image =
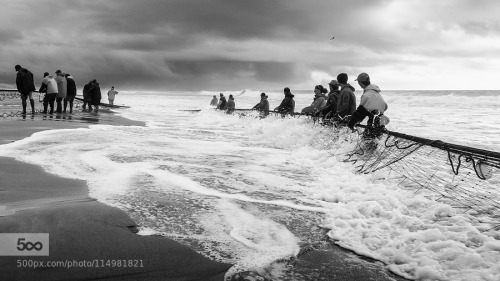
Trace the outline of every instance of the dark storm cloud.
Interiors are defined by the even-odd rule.
[[[0,79],[11,77],[10,69],[17,63],[28,66],[37,75],[47,70],[63,69],[71,73],[82,82],[95,77],[103,83],[122,84],[130,87],[194,89],[225,87],[245,87],[249,85],[269,85],[294,82],[298,85],[317,82],[312,77],[329,77],[343,71],[356,73],[363,69],[377,69],[382,72],[418,68],[420,72],[431,63],[441,65],[456,64],[463,58],[481,62],[487,55],[490,69],[498,58],[494,47],[500,38],[499,8],[495,1],[444,0],[440,1],[412,0],[405,1],[385,0],[366,1],[316,0],[307,1],[293,0],[171,0],[167,1],[103,0],[88,1],[80,0],[54,0],[34,1],[21,0],[4,3],[0,12],[2,69],[10,71],[0,72]]]

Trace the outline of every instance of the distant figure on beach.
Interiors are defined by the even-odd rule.
[[[233,95],[229,95],[229,98],[227,102],[226,109],[227,109],[226,113],[228,114],[232,114],[234,112],[235,108],[235,104]]]
[[[57,93],[58,93],[57,83],[53,77],[47,72],[45,72],[43,78],[41,86],[39,90],[40,93],[45,93],[45,95],[43,101],[43,105],[44,109],[42,113],[47,114],[47,110],[50,105],[50,114],[54,114],[54,105]]]
[[[377,127],[386,125],[389,119],[383,118],[383,120],[380,119],[383,114],[387,110],[388,106],[380,93],[381,91],[379,87],[373,84],[371,84],[369,75],[366,73],[360,73],[356,80],[361,88],[363,88],[363,95],[362,93],[360,104],[356,110],[352,115],[348,125],[349,128],[354,129],[354,125],[363,121],[365,117],[369,117],[368,126],[374,125]],[[373,124],[375,117],[377,120],[376,124]]]
[[[294,95],[293,95],[288,87],[284,87],[284,92],[285,98],[284,98],[279,106],[275,108],[275,112],[276,111],[283,114],[284,115],[289,114],[293,116],[294,114],[295,106]]]
[[[211,106],[217,107],[218,103],[218,99],[217,99],[216,95],[213,95],[213,97],[210,103],[210,107]]]
[[[345,73],[341,73],[337,76],[337,80],[340,86],[340,90],[338,102],[336,112],[337,115],[343,118],[351,115],[356,109],[356,97],[354,94],[355,88],[348,84],[348,75]]]
[[[89,90],[90,100],[91,98],[91,104],[94,108],[94,112],[96,113],[100,110],[99,109],[100,102],[102,98],[101,91],[99,85],[99,83],[94,79],[92,82],[91,86]],[[90,108],[89,106],[89,111],[93,111]]]
[[[88,104],[88,111],[90,112],[92,111],[91,98],[90,93],[90,89],[92,86],[92,81],[89,81],[85,86],[84,84],[83,93],[83,105],[82,107],[83,111],[86,111],[86,107]]]
[[[314,91],[315,97],[314,95],[313,101],[311,105],[302,109],[301,113],[309,115],[317,115],[325,106],[327,102],[326,103],[326,98],[325,93],[327,93],[327,90],[321,85],[316,85]]]
[[[224,95],[221,92],[220,95],[219,102],[217,108],[217,109],[221,110],[225,110],[226,108],[226,104],[227,102]]]
[[[77,91],[76,84],[73,77],[69,74],[66,74],[65,76],[67,83],[67,94],[65,99],[64,100],[64,107],[63,112],[66,113],[67,111],[67,106],[69,102],[70,108],[69,113],[73,113],[73,106]]]
[[[67,95],[67,81],[65,77],[65,75],[61,70],[57,70],[55,73],[56,75],[55,79],[57,83],[58,89],[58,93],[56,96],[57,109],[56,110],[57,113],[62,113],[62,103],[63,99],[65,99]]]
[[[26,115],[27,99],[29,98],[32,111],[32,114],[35,114],[35,108],[33,96],[32,92],[36,90],[34,83],[34,78],[32,73],[27,69],[23,68],[19,65],[15,65],[15,69],[17,73],[16,76],[16,82],[17,90],[21,93],[22,105],[23,109],[22,114]]]
[[[325,106],[321,111],[321,115],[323,116],[327,119],[333,117],[334,114],[335,116],[336,111],[339,94],[339,85],[337,80],[331,80],[331,82],[329,82],[329,89],[330,89],[329,93],[327,97],[327,102]]]
[[[263,117],[265,117],[269,115],[269,106],[268,97],[265,93],[261,93],[261,99],[259,103],[255,105],[252,109],[254,110],[258,110],[260,112],[260,116]]]
[[[108,100],[110,105],[114,105],[115,95],[119,94],[117,93],[119,92],[114,90],[114,86],[112,86],[110,90],[109,90],[107,94],[108,96]]]

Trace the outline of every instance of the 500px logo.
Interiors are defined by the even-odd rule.
[[[49,256],[49,233],[0,233],[0,256]]]
[[[25,250],[29,251],[34,250],[39,251],[43,249],[43,245],[42,242],[38,241],[34,243],[27,241],[29,242],[22,242],[26,239],[24,238],[19,238],[17,244],[18,245],[20,245],[16,248],[20,251],[24,251]]]

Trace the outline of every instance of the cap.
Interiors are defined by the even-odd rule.
[[[260,93],[262,94],[259,96],[263,97],[267,95],[265,93]]]
[[[339,85],[339,84],[337,80],[331,80],[331,82],[329,82],[329,86],[330,85],[334,86]]]
[[[44,72],[44,77],[51,75],[48,73],[48,72]]]
[[[17,72],[20,68],[21,70],[21,66],[19,65],[15,65],[15,69]]]
[[[368,74],[363,72],[364,73],[360,73],[355,81],[361,81],[359,82],[369,81],[370,79],[369,75]]]

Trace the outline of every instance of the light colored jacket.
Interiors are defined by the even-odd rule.
[[[386,102],[384,100],[380,93],[381,91],[378,86],[374,85],[375,84],[370,84],[365,88],[362,96],[361,99],[360,105],[361,105],[370,112],[374,110],[378,110],[382,114],[387,110],[388,106]]]
[[[42,81],[42,84],[46,85],[46,93],[49,94],[57,94],[58,92],[57,82],[55,80],[51,75],[44,77]]]
[[[55,81],[57,82],[58,94],[55,96],[58,98],[66,98],[67,94],[67,82],[65,77],[60,75],[59,75],[55,77]]]

